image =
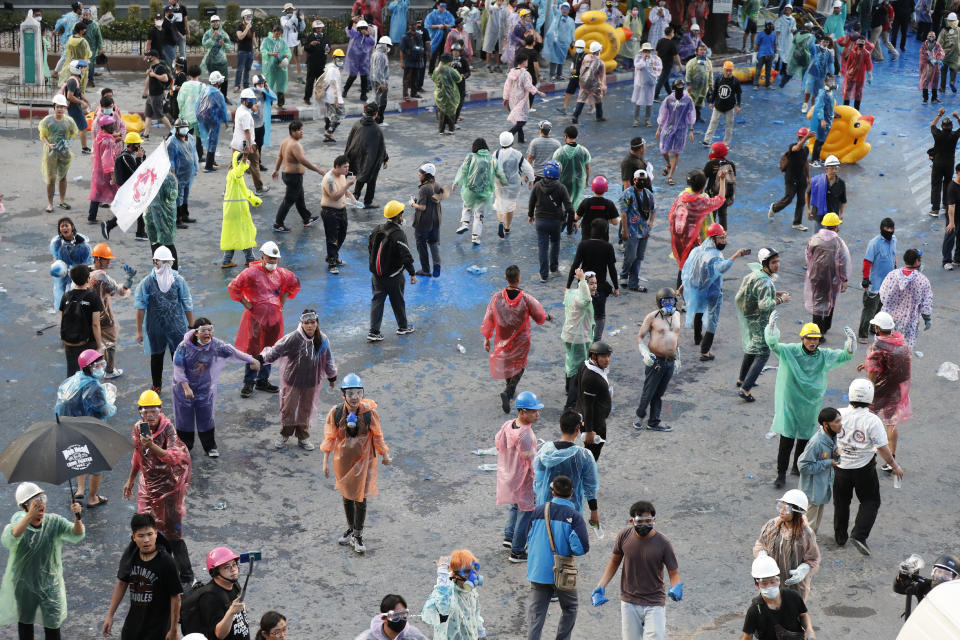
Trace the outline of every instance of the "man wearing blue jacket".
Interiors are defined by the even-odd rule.
[[[586,524],[579,511],[571,500],[573,486],[570,478],[559,474],[550,484],[552,498],[549,503],[535,508],[527,540],[528,550],[527,578],[533,588],[528,613],[528,631],[527,640],[539,640],[551,599],[555,594],[558,598],[562,612],[556,636],[556,640],[568,640],[571,636],[577,618],[578,599],[576,590],[565,591],[554,588],[554,555],[547,529],[546,509],[549,505],[549,525],[551,529],[555,554],[566,557],[583,555],[589,551],[589,539]]]
[[[575,445],[575,441],[580,434],[583,421],[579,413],[569,409],[560,417],[561,440],[544,443],[538,452],[533,462],[535,503],[540,506],[551,499],[550,484],[558,476],[564,475],[572,482],[573,490],[569,499],[578,513],[582,513],[583,502],[586,501],[590,510],[590,524],[596,527],[599,523],[597,498],[598,480],[597,466],[594,457],[586,448]]]

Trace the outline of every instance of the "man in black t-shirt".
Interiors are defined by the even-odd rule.
[[[591,225],[594,220],[599,219],[606,221],[610,225],[617,225],[619,221],[619,212],[613,202],[602,195],[607,191],[608,183],[604,176],[595,176],[590,186],[595,195],[583,199],[577,207],[574,219],[581,229],[581,239],[585,240],[592,237]],[[605,227],[603,240],[609,241],[608,227]],[[572,280],[572,275],[567,284],[568,288]]]
[[[812,622],[802,598],[796,591],[780,589],[780,570],[775,560],[762,551],[753,562],[752,573],[759,594],[752,602],[746,613],[744,622],[742,640],[779,640],[780,636],[776,629],[780,627],[785,631],[803,635],[797,637],[815,638]]]
[[[956,164],[954,178],[949,182],[946,201],[947,207],[946,225],[942,249],[942,265],[945,270],[953,270],[960,265],[960,241],[956,228],[958,213],[958,205],[960,205],[960,164]]]
[[[529,33],[525,36],[524,46],[517,51],[514,61],[516,66],[522,61],[527,62],[527,70],[532,80],[534,86],[538,86],[539,74],[539,66],[540,52],[535,48],[536,41],[533,34]],[[529,99],[531,107],[534,99],[534,94],[530,94]]]
[[[173,128],[163,109],[163,94],[171,84],[172,74],[168,66],[159,59],[159,53],[152,48],[146,54],[148,69],[146,74],[144,90],[142,96],[146,101],[144,112],[144,130],[143,139],[148,139],[152,118],[156,118],[168,128]]]
[[[652,175],[653,171],[653,167],[645,158],[645,142],[644,138],[638,136],[631,139],[630,144],[630,149],[627,155],[621,162],[621,180],[624,191],[633,185],[633,177],[638,169],[646,171],[648,175]]]
[[[186,57],[186,42],[190,36],[188,13],[186,7],[177,0],[170,0],[168,5],[165,9],[165,14],[173,25],[176,32],[177,40],[176,44],[179,57]]]
[[[249,627],[246,617],[243,603],[240,599],[241,589],[237,583],[239,575],[238,555],[226,547],[216,547],[207,555],[207,566],[213,579],[198,598],[197,605],[204,635],[208,638],[216,638],[220,640],[250,640]]]
[[[67,364],[67,376],[73,376],[80,368],[77,357],[88,348],[103,352],[100,322],[100,316],[103,310],[101,298],[92,289],[93,283],[90,279],[91,270],[88,265],[74,265],[70,270],[70,276],[75,288],[65,293],[61,299],[59,309],[61,314],[60,333],[62,343],[64,347]]]
[[[180,615],[180,597],[182,590],[176,565],[172,557],[165,547],[165,539],[158,539],[156,520],[150,513],[134,514],[131,520],[132,540],[121,559],[118,571],[118,578],[102,630],[104,637],[111,634],[114,615],[128,588],[130,592],[130,607],[122,627],[121,640],[170,640],[178,637],[177,626]]]
[[[656,85],[654,95],[654,101],[659,102],[659,91],[662,86],[665,92],[669,95],[670,91],[669,82],[669,76],[674,64],[682,64],[679,57],[677,44],[673,39],[673,27],[667,26],[664,30],[664,37],[659,40],[656,45],[656,52],[662,63],[662,70]]]
[[[249,88],[250,73],[256,48],[256,37],[253,25],[253,12],[249,9],[244,9],[241,14],[242,22],[236,27],[235,38],[237,45],[237,68],[234,87],[234,92],[238,92],[243,88]],[[312,87],[308,83],[307,88],[312,92]]]
[[[952,120],[948,117],[939,122],[945,113],[945,109],[941,107],[931,124],[930,129],[934,142],[933,147],[927,152],[931,162],[931,209],[929,213],[930,217],[939,217],[942,198],[942,205],[945,211],[949,203],[947,199],[947,190],[952,177],[955,160],[955,152],[960,133],[960,128],[954,129]],[[955,110],[952,115],[960,125],[960,116]],[[936,127],[940,122],[940,128]]]
[[[768,210],[768,219],[773,219],[774,214],[785,208],[795,196],[796,202],[792,228],[804,232],[808,228],[801,223],[805,202],[805,194],[809,180],[809,170],[807,142],[813,134],[808,128],[804,127],[797,131],[798,141],[785,151],[786,165],[783,171],[784,175],[785,191],[783,198],[771,204]]]

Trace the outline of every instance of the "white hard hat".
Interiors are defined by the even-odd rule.
[[[889,313],[881,311],[876,314],[870,321],[870,324],[873,325],[882,330],[893,330],[895,326],[895,323],[892,317]]]
[[[850,384],[848,390],[848,395],[850,402],[872,403],[874,398],[874,385],[870,380],[863,378],[856,378]]]
[[[643,169],[639,169],[634,172],[633,177],[634,179],[643,178],[647,178],[648,176],[647,171]]]
[[[15,493],[15,498],[18,505],[23,505],[30,501],[33,497],[45,493],[39,486],[31,482],[24,482],[19,484]]]
[[[838,166],[841,164],[838,158],[833,155],[829,155],[826,159],[823,166]]]
[[[700,26],[696,23],[693,23],[690,28],[691,31],[695,31],[694,30],[698,31],[700,30]]]
[[[278,258],[278,260],[281,256],[278,246],[275,242],[271,241],[266,241],[260,248],[260,253],[269,257]]]
[[[254,74],[251,79],[251,83],[254,85],[265,83],[265,79],[262,75],[256,74]]]
[[[601,51],[602,47],[601,43],[594,41],[590,43],[589,50],[592,53],[597,53]]]
[[[800,512],[804,513],[808,510],[809,502],[807,496],[801,489],[791,489],[786,492],[779,501],[790,505]]]
[[[379,39],[378,44],[383,44],[391,46],[394,44],[389,36],[383,36]]]
[[[174,261],[174,258],[169,248],[165,246],[159,246],[155,251],[153,255],[153,260],[160,261]]]
[[[419,167],[419,171],[432,176],[436,176],[436,168],[434,164],[430,163],[425,163]]]
[[[220,17],[218,15],[214,15],[210,17],[210,22],[214,22],[215,21],[219,22],[220,21]]]
[[[499,134],[499,143],[501,147],[508,147],[512,145],[514,141],[514,135],[509,131],[504,131]]]
[[[213,85],[217,85],[223,82],[224,78],[221,72],[217,71],[212,71],[209,76],[209,82]]]
[[[357,29],[369,27],[368,23],[364,20],[361,20],[357,22],[356,27]]]
[[[954,12],[950,12],[947,17],[947,21],[957,21],[958,19],[957,14]]]
[[[244,17],[248,15],[253,15],[253,11],[249,9],[244,9],[241,13],[241,17]]]
[[[832,7],[835,8],[840,8],[843,6],[843,2],[840,0],[834,0]]]
[[[312,28],[324,28],[324,24],[319,20],[314,20],[312,23]]]
[[[776,561],[765,552],[761,550],[752,563],[751,572],[753,578],[758,579],[773,577],[779,577],[780,573],[779,567]]]
[[[68,102],[66,98],[63,94],[57,94],[53,97],[52,101],[54,105],[68,106]]]
[[[585,48],[586,46],[585,41],[581,39],[575,41],[574,46],[576,48]]]
[[[784,10],[788,8],[792,10],[793,9],[793,5],[789,3],[788,3],[784,6]]]
[[[74,60],[70,62],[69,67],[71,73],[77,75],[81,75],[83,71],[83,67],[87,66],[85,61],[78,60]]]
[[[186,635],[182,637],[182,640],[208,640],[206,636],[201,633],[195,632]]]
[[[243,89],[240,94],[240,99],[249,99],[256,100],[257,98],[256,94],[252,89],[248,87]]]

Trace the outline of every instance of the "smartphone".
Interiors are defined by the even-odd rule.
[[[752,249],[748,248],[747,248],[743,250],[742,255],[748,255],[752,253]]]
[[[148,422],[143,421],[139,423],[139,427],[141,436],[146,437],[150,437],[150,427]]]
[[[256,551],[252,552],[240,553],[239,563],[248,563],[252,561],[258,562],[262,559],[260,551]]]

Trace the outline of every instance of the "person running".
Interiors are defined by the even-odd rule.
[[[882,306],[894,319],[896,328],[902,333],[910,349],[913,350],[919,333],[919,324],[922,318],[924,325],[924,331],[930,330],[932,323],[931,317],[933,297],[930,283],[926,276],[922,274],[922,254],[916,249],[910,248],[904,254],[904,268],[896,269],[887,274],[880,287],[880,295]]]
[[[66,202],[67,174],[74,155],[69,148],[72,140],[77,137],[79,130],[73,119],[66,117],[68,104],[65,96],[57,94],[52,98],[54,112],[41,120],[38,126],[40,140],[44,143],[41,161],[41,174],[46,185],[47,199],[46,213],[53,212],[53,199],[55,191],[59,187],[60,200],[58,205],[61,209],[70,210],[70,205]]]
[[[415,211],[413,225],[417,249],[421,266],[416,275],[436,278],[440,276],[441,266],[439,251],[439,233],[442,216],[441,201],[449,195],[449,190],[436,183],[436,167],[431,163],[425,163],[418,169],[419,185],[417,197],[411,199],[410,205]],[[434,268],[430,269],[431,256]]]
[[[403,222],[404,204],[394,200],[384,206],[383,214],[387,221],[375,227],[368,237],[368,267],[372,275],[371,281],[372,293],[370,316],[370,326],[367,337],[367,342],[376,342],[384,340],[380,331],[385,300],[389,297],[398,327],[395,334],[402,336],[414,333],[415,327],[408,322],[404,297],[405,280],[403,272],[408,271],[410,284],[417,284],[413,257],[410,251],[405,232],[402,228]]]
[[[335,487],[341,492],[348,528],[338,540],[338,544],[352,547],[357,554],[365,554],[366,548],[362,539],[367,509],[367,498],[378,495],[377,479],[378,455],[383,466],[392,463],[383,435],[376,401],[364,397],[364,384],[358,375],[351,373],[345,376],[341,383],[341,392],[344,402],[331,408],[326,417],[324,429],[324,439],[321,445],[323,456],[322,470],[325,477],[329,477],[331,456],[336,480]]]
[[[780,159],[780,168],[784,176],[784,197],[772,203],[768,210],[768,220],[773,220],[775,214],[788,206],[791,201],[795,199],[795,210],[793,219],[792,228],[799,231],[808,231],[807,227],[802,223],[807,187],[809,180],[809,154],[807,144],[809,139],[813,135],[807,127],[801,127],[797,132],[797,141],[784,152]]]
[[[337,376],[337,369],[328,338],[319,328],[318,316],[315,310],[307,308],[300,314],[300,323],[296,330],[285,335],[273,345],[267,347],[256,357],[264,364],[277,363],[281,371],[280,409],[282,426],[280,436],[273,444],[274,449],[284,449],[289,436],[296,434],[300,448],[311,452],[315,447],[310,441],[310,426],[316,415],[315,408],[322,385],[321,376],[327,379],[330,388],[334,387]]]
[[[665,98],[658,113],[657,130],[654,136],[660,140],[660,150],[665,162],[663,173],[671,187],[674,183],[674,174],[679,156],[683,151],[687,137],[693,142],[693,126],[696,120],[696,112],[693,100],[685,90],[683,79],[676,79],[673,84],[673,93]]]
[[[840,294],[846,291],[852,271],[850,254],[846,244],[839,235],[839,226],[842,222],[836,213],[828,213],[823,217],[821,229],[811,237],[806,246],[805,255],[804,304],[807,311],[812,313],[812,322],[820,328],[821,341],[832,325],[833,313]]]
[[[515,66],[508,74],[503,86],[503,107],[510,109],[506,119],[513,125],[508,131],[521,144],[525,143],[523,128],[527,121],[530,108],[529,96],[538,95],[545,98],[546,94],[537,89],[527,69],[527,59],[518,56]]]
[[[739,397],[747,403],[755,400],[750,391],[754,386],[769,357],[770,351],[764,339],[764,330],[771,314],[778,305],[789,302],[790,294],[786,291],[777,291],[773,283],[780,269],[780,256],[772,246],[759,249],[757,256],[758,262],[747,264],[750,271],[742,280],[736,296],[737,314],[740,326],[743,355],[737,384]]]
[[[287,232],[291,230],[283,224],[290,209],[295,204],[304,226],[308,227],[318,220],[320,216],[313,216],[306,206],[303,182],[305,171],[309,169],[324,177],[324,172],[307,159],[301,141],[304,135],[303,124],[300,120],[293,120],[288,126],[289,135],[280,145],[272,178],[276,180],[282,172],[282,179],[286,189],[283,200],[277,212],[272,230],[279,232]]]
[[[763,526],[753,548],[754,557],[763,552],[775,560],[780,568],[780,580],[782,585],[798,593],[805,602],[810,594],[811,576],[818,571],[820,564],[820,553],[815,533],[808,524],[805,516],[809,503],[807,495],[799,489],[790,489],[777,502],[778,515],[766,522]]]
[[[474,245],[480,245],[484,214],[491,206],[495,190],[495,181],[505,186],[509,182],[497,161],[491,154],[484,138],[475,138],[472,147],[472,152],[465,157],[458,170],[451,188],[451,192],[460,186],[463,192],[461,198],[463,205],[460,224],[456,231],[457,235],[471,230],[471,240]]]
[[[662,397],[671,378],[680,369],[679,334],[681,326],[677,305],[677,294],[672,288],[661,288],[656,295],[657,310],[649,313],[645,316],[637,336],[637,342],[645,368],[645,376],[639,405],[636,411],[637,420],[632,424],[636,430],[646,429],[661,432],[671,432],[673,427],[661,423],[660,416],[662,404]],[[641,424],[646,415],[649,406],[650,413],[646,428]]]
[[[521,563],[527,560],[528,533],[535,504],[532,463],[537,447],[537,438],[531,426],[539,421],[540,411],[544,406],[533,392],[523,391],[518,394],[516,401],[517,417],[505,422],[495,436],[495,447],[497,451],[497,473],[496,504],[510,506],[508,518],[505,526],[502,547],[511,549],[510,563]]]

